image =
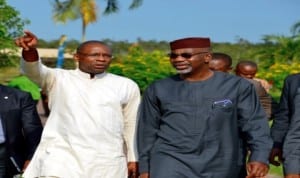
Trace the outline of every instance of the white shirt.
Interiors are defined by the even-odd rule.
[[[74,70],[52,69],[47,67],[40,62],[26,62],[22,60],[22,69],[27,76],[41,85],[40,86],[48,92],[49,102],[49,107],[51,111],[43,132],[40,144],[29,166],[24,173],[24,178],[32,178],[38,176],[55,176],[63,178],[123,178],[127,177],[127,162],[137,161],[136,136],[136,120],[138,107],[140,100],[140,93],[137,84],[127,78],[108,73],[97,74],[92,80],[89,74],[82,72],[78,69]],[[127,150],[126,154],[123,150]]]

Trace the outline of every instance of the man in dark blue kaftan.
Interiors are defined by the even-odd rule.
[[[250,176],[261,177],[268,173],[268,157],[272,145],[266,115],[261,105],[253,85],[249,82],[239,77],[221,72],[214,72],[209,69],[208,64],[211,59],[209,38],[186,38],[174,41],[170,43],[171,48],[170,61],[179,74],[155,82],[148,87],[144,94],[141,106],[138,129],[138,140],[139,162],[141,178],[239,178],[241,172],[245,169],[246,153],[244,141],[251,152],[247,166],[247,170]]]

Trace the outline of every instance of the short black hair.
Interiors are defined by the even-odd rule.
[[[250,66],[257,69],[258,67],[257,63],[253,61],[249,60],[241,60],[237,63],[236,67],[243,66]]]
[[[212,55],[212,60],[222,60],[226,63],[228,67],[231,67],[232,65],[232,59],[230,55],[224,53],[218,52],[213,52]]]
[[[94,44],[92,43],[99,44],[106,46],[111,50],[111,48],[105,43],[101,41],[97,40],[88,40],[90,41],[86,41],[82,43],[77,47],[76,52],[76,53],[80,52],[81,49],[85,46],[89,44]]]

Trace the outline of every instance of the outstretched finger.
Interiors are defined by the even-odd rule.
[[[20,47],[24,49],[25,50],[29,50],[29,48],[27,44],[27,43],[24,42],[24,37],[20,37],[16,39],[15,40],[15,44]]]
[[[24,30],[24,34],[25,34],[23,37],[24,42],[26,43],[27,47],[31,48],[35,48],[37,46],[38,40],[38,39],[34,34],[27,30]]]
[[[33,33],[28,30],[24,30],[24,37],[33,38],[37,38]]]

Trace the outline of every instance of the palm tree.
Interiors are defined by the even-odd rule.
[[[293,36],[289,37],[285,36],[267,35],[265,35],[263,39],[266,45],[267,45],[265,49],[259,52],[264,55],[264,59],[271,59],[272,63],[286,63],[299,62],[300,60],[300,38],[297,36]]]
[[[118,12],[119,9],[118,4],[118,0],[105,0],[107,1],[107,5],[105,9],[104,14],[109,14],[113,13]],[[133,0],[130,6],[129,5],[129,9],[134,9],[142,5],[143,0]]]
[[[86,28],[88,24],[97,22],[98,18],[98,13],[97,4],[95,0],[67,0],[65,1],[55,0],[53,4],[53,14],[54,12],[53,18],[55,22],[67,23],[68,20],[73,21],[79,19],[83,20],[82,21],[82,41],[85,41],[86,32]],[[118,12],[119,8],[117,0],[106,0],[107,2],[106,7],[103,14],[109,14]],[[129,8],[129,9],[133,9],[139,7],[142,3],[143,0],[133,0]]]
[[[291,31],[294,36],[299,35],[300,35],[300,21],[298,21],[298,22],[294,24],[291,28]]]

